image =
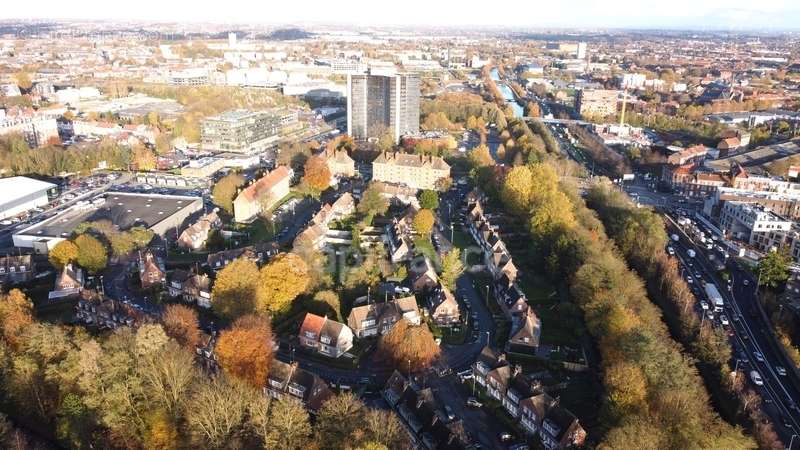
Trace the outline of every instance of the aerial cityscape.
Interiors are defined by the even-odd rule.
[[[35,6],[15,2],[0,17],[0,429],[0,449],[327,449],[336,450],[565,449],[800,449],[800,4],[780,0],[767,5],[730,1],[652,3],[569,1],[556,5],[515,2],[498,6],[410,1],[402,5],[311,2],[258,6],[243,2],[60,3],[44,0]]]

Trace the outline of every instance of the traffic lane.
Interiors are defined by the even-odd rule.
[[[464,300],[469,302],[470,306],[470,315],[477,318],[478,329],[479,335],[477,340],[486,344],[486,332],[490,333],[494,331],[494,322],[492,316],[485,303],[485,292],[478,292],[474,283],[474,278],[469,274],[463,274],[457,281],[457,293],[461,295]],[[485,289],[484,287],[479,287]]]
[[[796,429],[800,430],[795,412],[788,406],[797,402],[792,401],[793,395],[787,392],[779,377],[773,370],[773,362],[777,357],[770,351],[764,351],[764,347],[760,346],[752,332],[744,322],[746,318],[742,317],[740,324],[741,328],[734,327],[735,338],[739,341],[740,346],[744,348],[750,363],[760,374],[764,383],[762,386],[753,386],[763,397],[771,399],[775,404],[775,408],[779,411],[779,415],[771,415],[774,422],[782,427],[782,420],[775,420],[784,416],[788,416]],[[723,308],[728,313],[731,320],[734,315],[742,316],[736,308],[735,296],[731,297],[726,288],[720,288],[721,283],[717,282],[716,275],[707,266],[701,255],[695,258],[691,258],[695,270],[700,272],[706,280],[712,282],[718,289],[726,302]],[[676,252],[688,254],[687,244],[681,240],[676,244]],[[755,356],[756,352],[760,353],[766,361],[760,362]],[[746,378],[752,383],[749,371]],[[742,335],[747,336],[747,339],[742,339]]]

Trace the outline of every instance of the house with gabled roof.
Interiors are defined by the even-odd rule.
[[[234,212],[234,218],[236,222],[250,222],[255,219],[258,214],[273,207],[290,192],[290,183],[293,175],[293,171],[285,166],[278,166],[278,167],[256,181],[244,188],[236,197],[233,202]]]
[[[326,317],[322,317],[311,313],[307,313],[301,326],[298,335],[299,341],[302,347],[309,349],[328,357],[337,358],[347,352],[353,345],[353,332],[348,326]]]
[[[506,345],[508,350],[521,353],[535,353],[539,346],[541,333],[541,321],[531,308],[528,306],[523,314],[516,314],[512,316],[512,326],[510,335]]]
[[[84,283],[84,279],[83,270],[79,267],[75,266],[71,263],[67,263],[62,269],[62,270],[56,278],[54,289],[48,293],[48,299],[62,299],[68,297],[78,296],[83,289]]]
[[[141,288],[145,290],[156,287],[160,287],[164,285],[166,281],[166,273],[163,260],[157,256],[150,250],[147,250],[143,253],[139,253],[139,269],[141,285]]]
[[[452,292],[443,285],[439,285],[428,297],[429,312],[432,320],[438,326],[443,327],[447,327],[459,324],[461,322],[460,307],[458,302]]]
[[[289,364],[276,359],[272,361],[264,390],[266,394],[275,399],[289,398],[301,402],[308,411],[315,414],[323,404],[327,400],[333,395],[327,384],[317,375],[300,368],[297,362]]]
[[[372,303],[352,308],[348,320],[348,324],[357,338],[382,335],[389,332],[399,320],[405,319],[414,325],[418,325],[422,322],[415,296],[409,296],[380,303]]]
[[[244,258],[260,264],[279,253],[279,248],[277,244],[273,242],[261,242],[254,245],[212,253],[207,256],[207,266],[214,271],[219,271],[238,258]]]
[[[201,217],[194,223],[185,229],[180,235],[177,242],[178,246],[193,250],[199,250],[205,247],[206,242],[212,230],[218,228],[222,223],[217,213],[216,207],[213,211]]]

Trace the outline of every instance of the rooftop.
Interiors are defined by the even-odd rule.
[[[32,235],[44,237],[68,237],[81,223],[102,220],[109,220],[123,230],[130,228],[136,225],[141,225],[149,228],[165,220],[178,211],[196,202],[201,201],[200,197],[168,195],[140,194],[109,192],[105,195],[106,201],[100,205],[93,205],[89,207],[74,206],[47,220],[20,231],[20,235]]]

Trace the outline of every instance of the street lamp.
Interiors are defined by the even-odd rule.
[[[795,434],[794,433],[791,437],[789,445],[787,448],[787,450],[791,450],[793,445],[794,438],[798,436]]]
[[[486,292],[485,299],[486,303],[486,307],[488,308],[489,298],[489,284],[485,285]]]

